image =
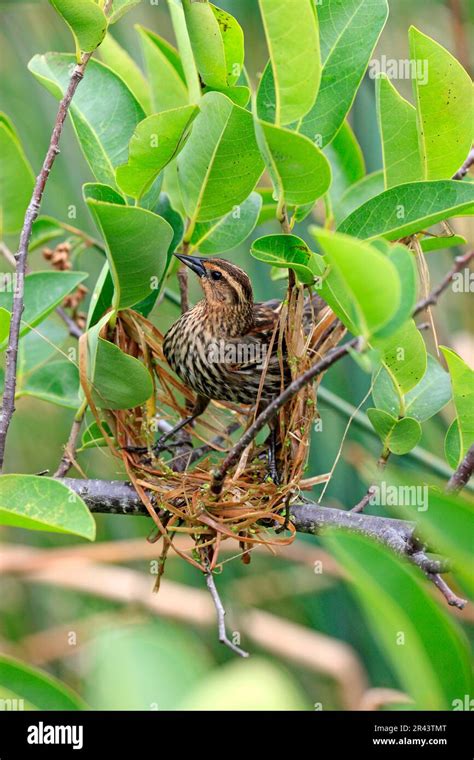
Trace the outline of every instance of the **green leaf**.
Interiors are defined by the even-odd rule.
[[[218,89],[206,87],[203,91],[204,93],[214,91],[220,92],[228,97],[233,102],[237,105],[242,107],[246,107],[250,99],[251,95],[250,89],[246,86],[242,86],[237,86],[227,87]]]
[[[40,216],[34,221],[29,246],[29,252],[43,246],[50,241],[57,238],[65,235],[65,232],[58,221],[51,217],[45,216]]]
[[[469,183],[449,180],[440,180],[429,182],[417,182],[398,185],[370,199],[344,219],[338,226],[338,231],[361,238],[370,239],[380,236],[393,240],[418,232],[433,224],[451,217],[474,213],[474,186]]]
[[[340,198],[334,200],[333,212],[335,220],[338,225],[356,209],[370,199],[384,191],[384,180],[383,171],[380,170],[369,174],[356,182],[344,192]]]
[[[106,242],[107,256],[115,289],[114,298],[114,308],[119,309],[130,307],[144,299],[157,289],[167,265],[168,251],[173,235],[173,230],[163,218],[145,209],[98,201],[91,197],[86,197],[86,202],[92,215]]]
[[[433,180],[449,178],[460,168],[469,152],[472,142],[472,127],[474,119],[474,103],[472,95],[472,83],[470,77],[459,62],[442,46],[412,26],[409,32],[411,58],[424,74],[413,78],[413,89],[417,110],[419,145],[424,179]]]
[[[138,359],[126,354],[116,345],[98,336],[101,325],[99,321],[88,334],[88,378],[94,403],[98,409],[132,409],[146,402],[153,393],[153,381],[148,369]]]
[[[472,444],[474,440],[474,371],[452,350],[446,347],[440,346],[446,361],[450,375],[452,384],[454,405],[455,405],[460,444],[460,455],[458,464],[464,457]]]
[[[62,682],[45,672],[37,669],[6,655],[0,654],[0,695],[6,690],[12,698],[25,700],[25,709],[38,710],[87,710],[87,705],[81,698]]]
[[[186,24],[194,56],[199,73],[204,84],[219,89],[234,85],[240,76],[244,59],[244,39],[242,30],[235,18],[223,10],[204,0],[197,3],[192,0],[183,0],[183,8],[186,20]]]
[[[183,145],[188,131],[199,110],[196,106],[183,106],[183,107],[151,115],[138,125],[130,141],[129,149],[128,162],[118,167],[116,173],[117,184],[128,195],[139,200],[150,187],[155,179],[162,170],[177,154]]]
[[[9,335],[10,326],[11,318],[11,312],[2,307],[0,309],[0,345],[3,345],[6,341]]]
[[[83,152],[93,174],[99,182],[115,187],[115,168],[127,159],[128,145],[136,126],[146,116],[140,105],[122,79],[101,62],[91,59],[87,67],[84,78],[73,99],[69,111],[74,128]],[[58,99],[62,97],[68,85],[70,77],[70,66],[74,61],[74,56],[56,53],[34,56],[29,63],[28,67],[40,82]]]
[[[407,453],[411,450],[419,443],[422,433],[422,429],[420,423],[416,420],[407,416],[399,420],[382,410],[372,408],[367,410],[367,414],[372,424],[382,441],[384,448],[397,455],[402,455]]]
[[[20,336],[25,335],[31,328],[36,326],[46,318],[48,314],[56,308],[68,294],[75,290],[79,284],[85,280],[88,275],[82,272],[69,271],[63,272],[45,271],[43,272],[34,272],[26,276],[24,283],[25,287],[24,302],[25,306],[22,317]],[[12,312],[13,292],[0,292],[0,307]],[[6,342],[0,345],[0,351],[6,347]]]
[[[13,234],[19,231],[22,227],[26,209],[31,198],[34,184],[34,174],[24,152],[18,137],[9,119],[0,112],[0,239],[6,234]]]
[[[93,421],[84,431],[82,435],[81,450],[90,448],[103,447],[107,446],[107,442],[103,435],[102,431],[97,423]],[[109,437],[113,439],[113,435],[108,423],[102,420],[102,426],[106,431]]]
[[[20,388],[24,378],[36,369],[45,364],[50,359],[55,356],[57,357],[62,354],[64,344],[68,338],[68,330],[65,324],[59,316],[53,312],[40,325],[20,339],[19,345],[18,366],[19,383],[17,388]]]
[[[403,243],[388,247],[387,255],[397,270],[401,286],[401,294],[399,306],[392,318],[381,330],[377,331],[377,338],[382,338],[390,335],[404,324],[411,317],[416,302],[418,285],[418,277],[414,254]],[[386,241],[382,239],[381,241],[387,245]],[[374,245],[380,241],[374,241]]]
[[[108,262],[105,262],[100,273],[91,296],[86,324],[86,330],[95,325],[102,317],[112,304],[114,293],[114,285]]]
[[[432,710],[452,709],[453,700],[470,693],[470,672],[468,646],[463,633],[430,596],[420,572],[403,562],[388,550],[377,543],[359,535],[338,533],[327,538],[326,544],[345,570],[370,625],[400,682],[402,689],[410,695],[419,709]],[[403,645],[399,644],[403,633]]]
[[[34,530],[47,531],[77,535],[92,541],[95,537],[95,522],[90,512],[82,499],[59,481],[44,476],[8,474],[0,477],[0,524]]]
[[[246,240],[256,226],[262,205],[262,198],[258,193],[252,192],[248,198],[239,206],[225,216],[210,222],[196,223],[191,237],[189,251],[198,250],[203,254],[217,254],[235,248]]]
[[[447,430],[444,444],[445,456],[448,463],[453,470],[457,469],[460,459],[461,446],[459,430],[458,420],[456,417]]]
[[[150,87],[138,65],[128,53],[112,36],[109,31],[101,45],[99,51],[100,59],[122,79],[140,104],[144,112],[149,115],[152,111]]]
[[[189,99],[182,66],[178,53],[175,48],[157,34],[137,24],[136,28],[140,36],[148,79],[151,91],[152,111],[159,112],[188,105]]]
[[[184,206],[187,214],[193,221],[210,221],[226,214],[245,200],[254,188],[263,170],[263,164],[256,141],[251,113],[233,103],[224,94],[211,92],[203,96],[200,104],[201,110],[194,122],[191,134],[177,160],[179,182]]]
[[[401,292],[400,282],[396,268],[389,258],[371,246],[349,237],[313,227],[309,229],[319,243],[330,266],[343,281],[352,310],[351,317],[355,320],[360,334],[367,336],[388,323],[399,307]],[[326,281],[331,284],[331,270]]]
[[[331,168],[332,180],[329,192],[333,202],[338,202],[342,195],[355,183],[364,177],[365,173],[365,164],[361,148],[348,122],[346,120],[337,134],[331,143],[325,147],[324,153],[329,160]]]
[[[93,0],[53,0],[49,0],[59,15],[61,15],[73,34],[77,51],[92,52],[100,45],[106,34],[107,28],[107,19],[101,7]]]
[[[425,345],[422,336],[411,318],[394,333],[388,337],[378,338],[377,336],[372,339],[372,346],[382,352],[382,361],[393,381],[400,399],[410,390],[416,386],[425,374],[427,363],[427,354]]]
[[[468,241],[461,235],[453,234],[448,236],[443,235],[439,236],[430,236],[422,239],[420,243],[423,253],[424,253],[465,245]]]
[[[425,422],[440,411],[450,400],[452,395],[450,377],[432,356],[428,354],[426,370],[421,380],[405,394],[404,413],[420,422]],[[388,412],[396,417],[401,413],[399,396],[387,371],[383,367],[378,373],[374,382],[372,394],[377,408]]]
[[[385,182],[386,189],[403,183],[417,181],[423,179],[423,175],[418,144],[417,119],[416,109],[400,95],[387,76],[383,74],[378,77],[376,85],[377,108],[382,147]]]
[[[290,269],[295,272],[300,282],[311,285],[315,282],[315,276],[320,273],[314,264],[314,254],[303,240],[295,235],[273,234],[258,238],[252,243],[251,250],[252,257],[278,268]]]
[[[296,206],[313,203],[327,191],[331,182],[331,170],[328,160],[320,150],[307,138],[289,130],[256,120],[256,133],[261,152],[264,157],[276,194],[281,204],[285,203],[291,206]]]
[[[109,23],[112,24],[119,20],[129,10],[140,3],[142,0],[113,0],[111,11],[109,19]]]
[[[322,147],[331,142],[343,123],[351,107],[369,61],[388,15],[388,6],[385,0],[325,0],[317,6],[320,30],[322,69],[321,82],[317,99],[310,111],[303,119],[299,128],[301,132]]]
[[[46,364],[30,374],[20,386],[16,396],[32,396],[63,407],[77,409],[79,402],[79,376],[77,367],[72,361],[60,360]]]
[[[315,102],[319,87],[321,76],[318,21],[315,8],[311,0],[259,0],[259,4],[269,50],[275,88],[275,124],[280,125],[289,124],[307,114]]]

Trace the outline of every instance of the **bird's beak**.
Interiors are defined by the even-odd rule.
[[[180,254],[175,253],[174,255],[183,263],[187,266],[200,277],[203,277],[207,275],[202,259],[198,257],[191,256]]]

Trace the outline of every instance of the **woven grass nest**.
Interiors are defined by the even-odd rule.
[[[193,403],[194,395],[170,370],[162,351],[163,334],[149,320],[133,310],[122,310],[112,331],[106,325],[99,335],[116,344],[122,351],[142,361],[152,374],[155,390],[153,397],[144,405],[131,410],[99,410],[94,403],[87,379],[87,350],[81,351],[80,369],[82,385],[91,410],[112,454],[122,460],[126,471],[156,526],[152,540],[162,540],[160,578],[170,548],[205,573],[219,566],[219,547],[226,539],[237,542],[235,555],[248,564],[251,550],[256,544],[263,544],[271,551],[294,540],[295,530],[285,516],[291,500],[325,479],[324,475],[304,479],[312,428],[318,416],[317,389],[321,375],[313,383],[309,383],[280,410],[278,420],[280,439],[283,443],[278,464],[281,484],[275,484],[268,476],[267,448],[258,436],[244,451],[237,465],[228,472],[220,497],[210,492],[214,469],[255,418],[256,407],[238,408],[234,404],[213,401],[193,429],[194,449],[189,434],[185,434],[170,452],[154,456],[151,449],[157,434],[168,422],[173,424],[188,413],[186,407]],[[300,375],[339,343],[345,331],[328,306],[324,307],[315,318],[308,334],[303,333],[303,312],[305,293],[303,286],[294,286],[290,296],[280,307],[278,323],[272,337],[273,345],[285,345],[293,379]],[[189,534],[195,543],[192,549],[185,551],[175,545],[175,536],[181,533]],[[147,446],[151,450],[148,457],[126,449],[135,446]]]

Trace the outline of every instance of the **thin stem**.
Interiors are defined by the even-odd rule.
[[[225,619],[226,612],[217,590],[212,572],[209,572],[205,575],[207,587],[211,595],[216,610],[218,622],[218,631],[219,641],[238,655],[244,658],[248,657],[249,653],[242,649],[231,641],[228,637],[226,632]]]
[[[452,475],[448,482],[446,489],[449,492],[458,492],[468,484],[474,470],[474,443],[468,451],[456,470]]]
[[[31,199],[26,211],[18,249],[16,256],[16,286],[13,299],[13,304],[6,360],[4,390],[0,420],[0,473],[3,468],[7,435],[15,408],[16,378],[21,321],[24,305],[25,276],[27,267],[28,248],[32,230],[33,223],[38,216],[46,184],[56,157],[59,152],[59,143],[63,127],[70,104],[78,86],[84,75],[85,68],[93,53],[86,53],[75,67],[73,71],[66,91],[60,102],[47,153],[41,170],[36,180]]]
[[[441,294],[447,289],[454,278],[458,273],[468,266],[470,262],[474,257],[474,249],[461,256],[456,257],[452,268],[438,285],[424,298],[417,303],[413,312],[414,317],[427,308],[432,305],[436,305]]]

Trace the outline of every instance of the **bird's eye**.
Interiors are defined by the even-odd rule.
[[[215,281],[221,280],[222,278],[222,273],[216,270],[212,270],[211,273],[211,279],[213,279]]]

